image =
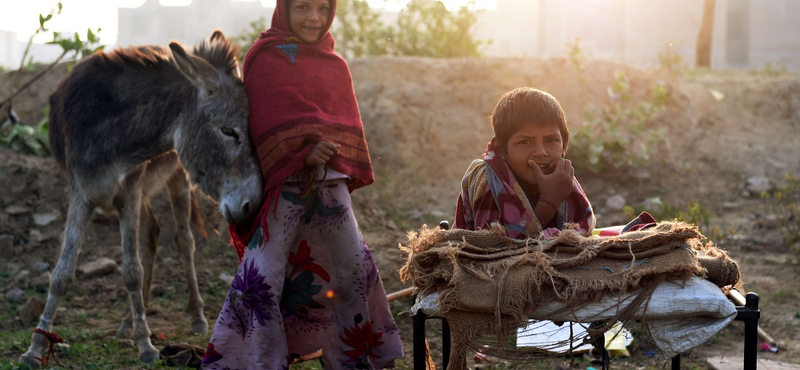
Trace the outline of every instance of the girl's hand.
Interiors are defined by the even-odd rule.
[[[305,159],[305,164],[309,166],[322,165],[326,164],[330,159],[334,155],[338,154],[340,145],[333,143],[324,141],[320,141],[314,145],[314,146],[308,154]]]
[[[537,181],[539,189],[540,199],[543,198],[556,205],[560,205],[573,191],[574,169],[569,159],[560,158],[550,163],[549,167],[553,172],[549,174],[545,174],[533,160],[529,160],[528,164],[534,171]]]

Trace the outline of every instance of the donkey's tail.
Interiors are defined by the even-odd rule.
[[[208,234],[206,231],[206,224],[215,234],[219,234],[219,231],[215,228],[212,223],[208,222],[206,217],[200,208],[199,204],[197,200],[196,188],[192,188],[191,193],[191,221],[194,226],[205,239],[208,239]]]

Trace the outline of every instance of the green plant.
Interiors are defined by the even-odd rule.
[[[570,149],[570,158],[579,167],[598,174],[606,168],[637,167],[648,164],[652,155],[659,153],[659,145],[666,131],[666,127],[656,127],[653,123],[656,117],[664,111],[668,97],[665,84],[659,81],[651,84],[649,99],[637,101],[631,97],[629,79],[623,70],[616,70],[615,79],[611,86],[607,88],[608,99],[602,107],[592,103],[584,111],[584,120],[573,127]]]
[[[21,123],[8,121],[0,129],[0,146],[8,147],[14,151],[42,156],[48,155],[50,151],[48,127],[49,107],[46,107],[43,112],[44,118],[34,127],[26,125]]]
[[[774,67],[771,62],[767,62],[764,66],[759,72],[765,75],[770,76],[779,76],[788,73],[786,67],[784,66],[777,68]]]
[[[658,69],[666,74],[669,80],[672,81],[685,70],[685,66],[680,55],[676,50],[676,43],[668,42],[658,54]]]
[[[565,44],[568,50],[567,55],[570,62],[575,70],[582,87],[585,91],[585,85],[586,81],[585,77],[586,61],[588,60],[588,56],[581,47],[581,37],[575,37],[572,42]]]
[[[478,49],[481,43],[471,36],[470,30],[477,20],[476,14],[465,6],[461,7],[457,12],[451,12],[447,10],[442,2],[437,0],[411,0],[407,4],[405,9],[398,14],[397,27],[393,40],[394,42],[392,54],[437,57],[473,57],[480,56]]]
[[[657,220],[671,220],[682,221],[697,226],[700,231],[706,238],[706,240],[720,240],[725,237],[719,227],[711,224],[711,213],[704,205],[699,202],[692,202],[688,203],[686,209],[667,203],[663,203],[657,197],[649,202],[649,209],[645,206],[626,206],[623,211],[627,216],[632,218],[644,211],[648,212]]]
[[[25,61],[27,57],[35,36],[42,32],[48,32],[46,25],[48,21],[52,20],[53,16],[61,13],[63,7],[61,2],[59,1],[56,8],[52,9],[47,15],[39,14],[39,26],[29,40],[24,51],[21,59],[20,66],[15,74],[9,87],[12,93],[9,96],[0,102],[0,108],[8,104],[19,94],[47,73],[69,54],[72,53],[71,60],[75,60],[86,56],[97,51],[104,49],[104,45],[95,46],[100,42],[100,38],[96,36],[101,30],[99,27],[94,33],[91,29],[87,29],[86,38],[84,41],[78,32],[66,37],[62,33],[53,32],[53,40],[47,43],[61,46],[62,52],[54,61],[18,88],[16,86],[21,75],[20,72],[25,69]],[[27,63],[30,68],[34,63],[31,57]]]
[[[784,178],[784,182],[772,192],[765,192],[761,194],[762,199],[769,200],[771,211],[777,216],[785,245],[791,248],[794,252],[798,259],[800,259],[800,177],[793,174],[787,174]]]
[[[337,27],[334,31],[337,37],[336,49],[344,58],[355,58],[368,56],[389,54],[395,31],[392,27],[382,23],[379,14],[371,9],[367,1],[361,0],[340,0],[337,5]]]
[[[261,32],[265,31],[268,27],[266,17],[262,16],[256,20],[250,22],[247,28],[243,29],[240,33],[233,37],[233,43],[237,45],[239,49],[237,57],[241,64],[246,54],[252,46],[255,40],[257,40],[260,36]]]

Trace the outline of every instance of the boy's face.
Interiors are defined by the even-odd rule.
[[[563,140],[559,125],[542,126],[532,123],[522,124],[519,130],[512,134],[501,153],[505,155],[505,160],[515,177],[522,187],[527,192],[531,189],[538,193],[538,185],[534,170],[529,164],[531,160],[540,167],[546,176],[555,170],[549,166],[552,162],[561,158],[566,153],[567,143]]]
[[[289,4],[289,21],[291,29],[302,40],[307,43],[314,43],[321,37],[328,22],[331,11],[328,0],[291,0]]]

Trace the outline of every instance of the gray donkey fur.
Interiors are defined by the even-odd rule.
[[[50,140],[55,158],[69,174],[71,195],[61,256],[52,274],[46,307],[36,328],[49,333],[57,307],[74,278],[74,269],[91,213],[95,207],[118,212],[123,248],[122,275],[131,300],[132,315],[123,321],[120,332],[132,326],[139,359],[147,364],[160,355],[150,341],[150,331],[144,318],[153,276],[159,227],[147,199],[166,184],[176,224],[176,242],[189,289],[189,308],[194,333],[206,334],[208,329],[198,288],[193,257],[195,247],[190,225],[194,201],[192,181],[219,203],[220,212],[229,224],[244,221],[260,208],[262,192],[260,167],[253,151],[248,128],[248,102],[236,59],[236,50],[220,31],[216,32],[188,54],[179,43],[173,42],[168,47],[146,46],[95,54],[76,64],[72,72],[63,79],[50,99]],[[20,361],[38,369],[43,351],[50,345],[46,336],[35,332],[28,350]]]

